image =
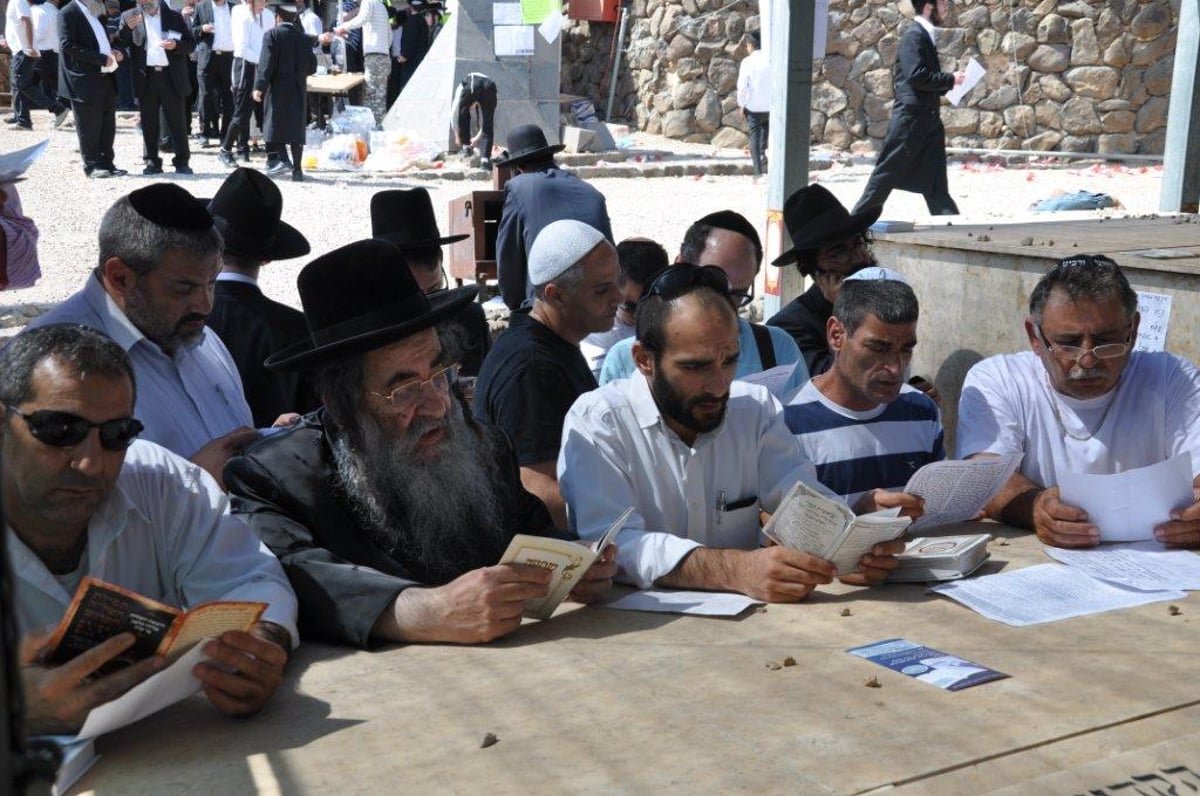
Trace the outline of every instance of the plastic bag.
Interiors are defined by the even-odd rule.
[[[318,154],[317,161],[318,168],[326,170],[355,170],[359,169],[367,156],[367,144],[363,139],[355,135],[335,135],[324,142]]]
[[[368,107],[347,105],[344,109],[334,115],[330,120],[329,129],[335,135],[349,134],[361,136],[364,142],[368,139],[376,127],[373,112]]]

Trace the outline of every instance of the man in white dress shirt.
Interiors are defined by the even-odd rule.
[[[275,15],[266,5],[266,0],[249,0],[235,6],[230,14],[234,41],[232,76],[234,95],[234,113],[218,154],[218,160],[224,167],[237,168],[233,150],[236,142],[238,155],[245,163],[250,161],[249,137],[251,116],[255,115],[261,128],[262,107],[254,102],[252,96],[264,34],[275,26]]]
[[[737,83],[737,103],[749,127],[749,144],[756,181],[766,170],[766,150],[769,132],[769,117],[771,98],[771,72],[769,60],[762,49],[760,33],[755,32],[748,35],[753,50],[740,62]]]
[[[1099,533],[1084,511],[1061,500],[1058,486],[1062,473],[1110,474],[1157,463],[1183,453],[1190,456],[1194,485],[1200,489],[1200,375],[1187,359],[1165,352],[1132,351],[1138,328],[1137,296],[1116,263],[1102,255],[1082,255],[1061,260],[1035,286],[1025,327],[1032,351],[994,356],[977,363],[967,374],[959,401],[958,450],[962,458],[1023,453],[1020,468],[987,506],[988,515],[1011,525],[1032,529],[1044,543],[1061,547],[1090,547],[1099,543]],[[1173,547],[1200,547],[1200,501],[1175,512],[1154,530],[1157,540]]]
[[[62,620],[82,579],[91,576],[186,610],[213,600],[240,600],[267,603],[263,616],[249,631],[228,631],[206,643],[206,660],[193,669],[212,705],[227,715],[242,716],[257,712],[279,685],[288,654],[297,640],[297,602],[279,563],[245,525],[229,513],[226,497],[201,469],[151,443],[135,441],[141,425],[133,416],[136,388],[132,363],[120,347],[98,332],[79,326],[60,325],[24,332],[0,356],[2,496],[19,631],[26,634],[20,654],[27,713],[32,732],[76,732],[90,711],[163,667],[163,660],[152,657],[110,674],[95,673],[134,644],[132,632],[118,635],[63,663],[49,661],[50,630]]]
[[[257,437],[235,363],[217,334],[206,332],[205,321],[212,309],[214,284],[221,265],[221,238],[206,207],[176,184],[157,183],[120,198],[106,213],[99,228],[99,263],[82,290],[30,325],[78,323],[100,330],[126,350],[133,361],[139,388],[137,415],[146,428],[144,437],[200,465],[220,483],[226,458]]]
[[[569,509],[570,526],[583,539],[595,538],[629,505],[636,507],[619,536],[618,564],[620,576],[642,588],[658,586],[740,592],[770,602],[798,601],[836,576],[853,584],[879,583],[893,567],[902,542],[877,545],[854,573],[837,573],[832,563],[809,554],[777,546],[759,547],[760,509],[774,512],[789,488],[798,480],[828,494],[785,424],[780,404],[762,387],[733,381],[740,351],[737,317],[722,270],[680,263],[656,278],[639,304],[634,356],[638,372],[579,397],[566,417],[558,466],[559,485]],[[857,510],[897,505],[918,511],[912,497],[876,491],[866,495]]]

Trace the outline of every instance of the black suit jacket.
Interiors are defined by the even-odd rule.
[[[180,98],[186,98],[190,92],[190,80],[188,66],[189,57],[195,47],[195,41],[189,25],[180,13],[173,10],[163,2],[158,5],[164,39],[169,32],[180,33],[175,48],[167,52],[167,70],[173,87]],[[141,97],[145,89],[146,79],[146,35],[144,17],[137,29],[131,29],[122,20],[120,36],[122,45],[128,48],[132,67],[135,95]]]
[[[239,370],[245,393],[257,427],[269,427],[279,415],[288,412],[308,413],[320,405],[308,375],[293,372],[269,371],[262,364],[267,357],[308,336],[310,332],[301,311],[266,298],[258,287],[242,282],[220,280],[215,284],[213,309],[207,322],[228,348]]]
[[[202,27],[207,24],[213,24],[213,0],[201,0],[195,7],[190,23],[191,31],[194,38],[197,69],[203,71],[207,65],[212,53],[212,46],[215,34],[203,32]]]
[[[903,32],[897,51],[897,58],[893,68],[895,103],[904,105],[915,106],[936,110],[940,104],[940,97],[954,87],[954,74],[942,71],[936,47],[922,26],[914,22]]]
[[[114,73],[102,74],[100,70],[107,62],[108,57],[101,52],[100,44],[83,10],[74,2],[69,2],[61,10],[58,21],[60,46],[59,69],[59,92],[72,101],[87,103],[100,101],[104,93],[104,82],[109,81],[114,92],[116,86]],[[101,27],[105,24],[102,18]]]
[[[555,166],[543,171],[520,174],[507,182],[504,189],[505,197],[497,234],[496,251],[499,287],[504,301],[513,310],[518,309],[527,297],[528,269],[528,253],[538,233],[547,225],[561,219],[576,219],[597,228],[611,243],[613,239],[605,198],[598,190],[578,177]]]
[[[811,376],[816,376],[829,370],[834,357],[828,346],[826,330],[828,320],[832,313],[832,305],[821,292],[819,286],[814,284],[807,291],[784,307],[775,315],[766,321],[767,325],[778,327],[788,332],[796,341]]]
[[[368,647],[371,626],[402,590],[414,585],[442,585],[423,582],[420,562],[406,557],[405,551],[386,551],[365,530],[337,488],[324,409],[307,416],[295,426],[263,440],[229,460],[223,476],[232,496],[233,511],[241,516],[280,559],[300,602],[300,633],[305,638],[317,638]],[[484,450],[490,445],[506,538],[492,541],[481,540],[476,555],[480,566],[496,564],[514,533],[557,535],[545,506],[522,487],[515,457],[502,433],[484,425],[477,432],[485,436]]]

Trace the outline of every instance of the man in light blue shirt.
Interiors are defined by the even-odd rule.
[[[212,308],[213,288],[221,262],[221,238],[206,207],[177,184],[157,183],[120,198],[105,214],[99,230],[99,262],[83,289],[34,322],[31,327],[65,323],[81,324],[101,331],[123,348],[133,360],[138,387],[136,414],[145,426],[144,437],[201,466],[220,483],[226,458],[257,437],[235,363],[218,336],[206,330],[205,321]]]
[[[719,266],[728,275],[735,304],[739,307],[747,306],[754,298],[753,286],[762,261],[762,246],[755,227],[743,216],[733,211],[725,210],[707,215],[692,224],[687,231],[676,262]],[[807,382],[809,375],[795,341],[781,329],[754,324],[739,316],[738,325],[740,356],[735,374],[736,380],[775,367],[798,363],[783,389],[790,390]],[[636,371],[631,351],[634,340],[630,338],[614,344],[605,358],[598,382],[603,385],[613,380],[629,377]]]

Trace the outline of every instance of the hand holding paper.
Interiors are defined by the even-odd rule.
[[[956,82],[956,86],[946,94],[947,99],[955,106],[959,105],[963,99],[986,74],[986,69],[975,58],[971,58],[961,80]]]
[[[1173,510],[1184,511],[1192,507],[1196,500],[1192,482],[1192,463],[1188,454],[1181,454],[1163,462],[1114,474],[1088,474],[1066,473],[1059,477],[1059,487],[1062,502],[1086,511],[1088,520],[1098,529],[1100,542],[1149,540],[1155,537],[1155,529],[1169,523]],[[1183,541],[1196,531],[1189,529],[1174,529],[1181,532]]]

